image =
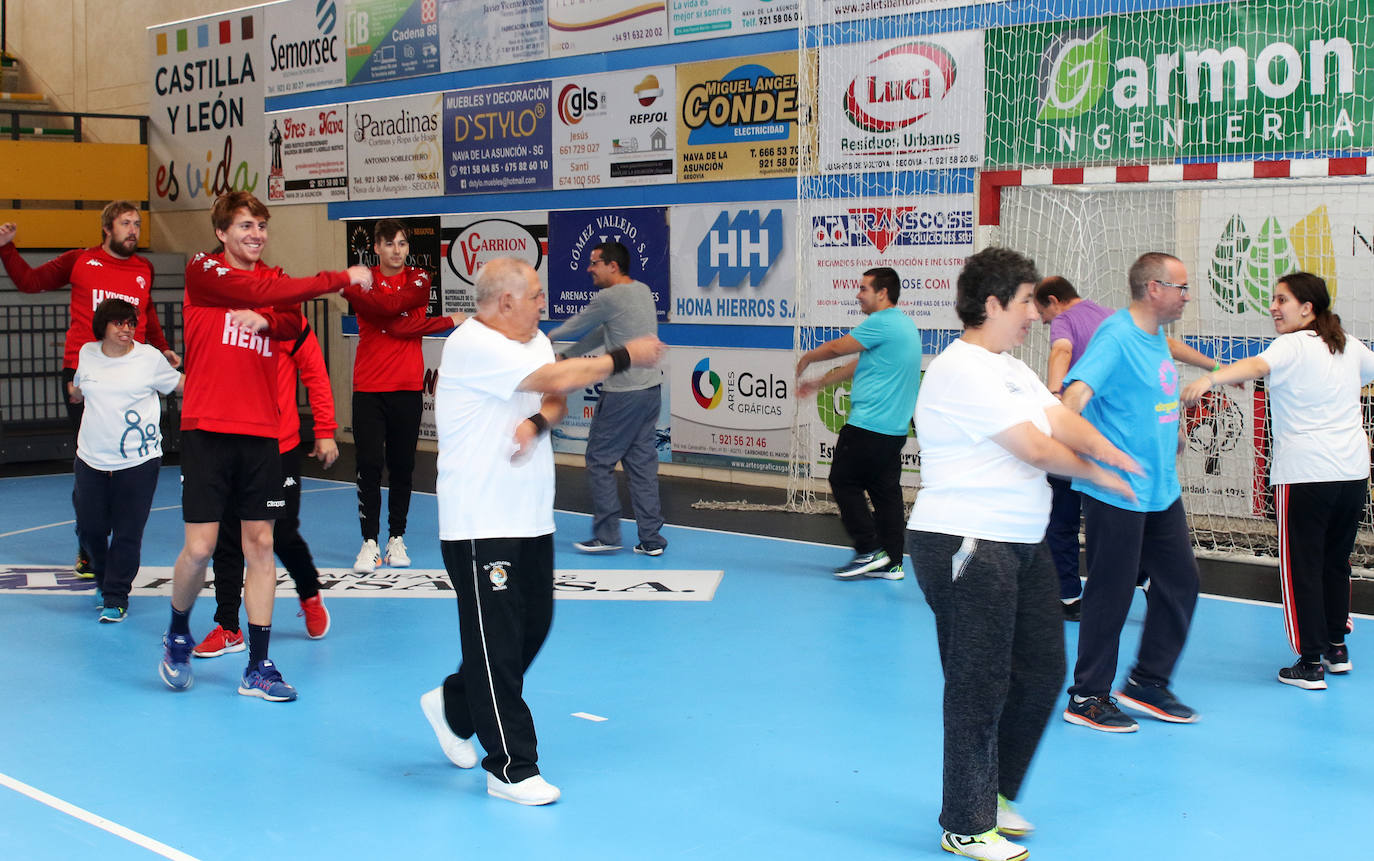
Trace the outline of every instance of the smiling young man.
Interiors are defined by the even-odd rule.
[[[84,406],[73,398],[73,382],[81,346],[93,341],[92,324],[94,309],[106,298],[121,298],[138,309],[134,340],[148,343],[162,353],[174,369],[182,361],[167,342],[151,301],[153,270],[148,260],[136,253],[141,229],[141,217],[137,206],[129,200],[115,200],[106,205],[101,213],[102,243],[94,247],[69,251],[33,269],[21,257],[13,242],[19,229],[15,223],[0,224],[0,262],[21,293],[40,293],[71,286],[70,323],[65,336],[61,397],[75,431],[80,425]],[[82,577],[92,577],[86,553],[78,547],[76,574]]]
[[[828,479],[844,526],[853,543],[855,554],[851,561],[833,571],[837,579],[848,580],[870,577],[894,580],[903,578],[904,504],[900,485],[902,448],[908,435],[918,394],[922,351],[921,335],[914,322],[897,307],[901,281],[895,269],[879,267],[864,272],[857,298],[866,320],[848,334],[826,342],[802,355],[796,367],[798,397],[806,397],[829,384],[852,379],[849,412],[836,444]],[[802,381],[802,374],[812,363],[859,353],[858,358],[831,369],[817,379]]]
[[[408,291],[424,295],[424,304],[395,313],[375,310],[370,306],[356,307],[359,337],[353,372],[352,422],[356,457],[356,483],[362,545],[352,569],[357,573],[372,573],[380,562],[397,568],[411,565],[404,541],[421,416],[424,363],[421,339],[426,335],[440,334],[460,324],[466,316],[460,313],[439,317],[427,317],[424,305],[428,303],[431,277],[424,269],[407,265],[410,249],[406,224],[394,219],[382,219],[374,227],[374,247],[379,264],[371,269],[376,298],[398,297]],[[382,466],[388,474],[388,540],[384,552],[379,544]]]
[[[295,700],[296,690],[286,683],[267,654],[276,580],[273,556],[273,521],[285,507],[279,472],[278,340],[296,338],[305,326],[299,302],[354,286],[371,287],[371,273],[366,267],[354,266],[344,272],[323,272],[309,278],[293,278],[261,261],[268,234],[268,209],[248,192],[232,192],[218,198],[209,214],[221,248],[197,254],[187,266],[184,311],[187,374],[182,419],[182,504],[186,541],[175,563],[170,627],[164,638],[164,656],[158,671],[166,684],[178,691],[192,686],[190,659],[195,640],[189,629],[189,613],[204,583],[206,566],[216,546],[220,521],[228,514],[241,520],[241,545],[246,565],[244,597],[248,620],[249,662],[237,691],[272,701]]]

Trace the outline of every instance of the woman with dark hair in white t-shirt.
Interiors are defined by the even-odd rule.
[[[1359,340],[1347,336],[1330,307],[1330,296],[1323,278],[1300,271],[1286,276],[1277,283],[1270,309],[1278,336],[1260,353],[1207,374],[1186,387],[1181,398],[1189,405],[1197,402],[1211,387],[1268,377],[1268,396],[1273,432],[1273,452],[1269,481],[1274,486],[1279,542],[1280,575],[1286,632],[1299,661],[1278,671],[1279,682],[1310,690],[1326,689],[1325,673],[1341,674],[1351,671],[1351,661],[1345,641],[1350,607],[1350,555],[1368,496],[1370,445],[1363,424],[1360,400],[1361,387],[1374,379],[1374,353]]]
[[[81,346],[72,397],[85,403],[77,441],[77,455],[74,461],[77,532],[90,557],[101,606],[99,622],[121,623],[127,614],[129,592],[140,563],[143,531],[149,514],[161,462],[160,395],[181,390],[183,377],[158,350],[133,338],[139,310],[123,299],[107,298],[95,308],[91,327],[97,340]]]
[[[1039,276],[1032,260],[1007,249],[989,248],[969,257],[957,280],[956,311],[965,327],[962,335],[928,365],[914,414],[922,461],[922,482],[909,523],[908,546],[919,584],[934,614],[944,679],[943,849],[965,857],[1014,861],[1027,857],[1027,851],[1004,837],[1027,835],[1033,828],[1012,806],[1065,679],[1065,648],[1057,579],[1044,540],[1052,500],[1045,473],[1083,478],[1117,493],[1131,495],[1129,484],[1107,466],[1138,473],[1139,467],[1077,414],[1065,408],[1026,365],[1010,354],[1040,317],[1031,297]]]

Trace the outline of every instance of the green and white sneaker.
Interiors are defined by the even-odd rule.
[[[905,575],[904,568],[901,564],[888,566],[865,572],[864,576],[868,578],[891,580],[895,581],[903,579]]]
[[[1022,816],[1014,803],[999,793],[997,797],[997,808],[996,831],[1005,837],[1017,838],[1027,836],[1035,830],[1035,826]]]
[[[941,841],[941,846],[944,850],[959,856],[988,861],[1022,861],[1029,857],[1029,850],[1004,838],[994,829],[977,835],[961,835],[945,831]]]

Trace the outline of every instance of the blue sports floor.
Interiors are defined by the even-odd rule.
[[[195,661],[195,687],[174,694],[156,676],[169,601],[165,595],[135,595],[125,624],[97,625],[89,584],[71,577],[70,475],[0,479],[0,857],[11,859],[257,858],[898,859],[949,857],[939,849],[941,683],[932,620],[914,580],[835,582],[828,569],[848,557],[844,548],[671,527],[667,555],[581,556],[568,546],[589,528],[585,515],[558,514],[558,567],[571,570],[561,591],[599,599],[558,601],[552,636],[527,677],[526,693],[539,727],[542,769],[564,798],[548,808],[526,808],[486,796],[483,772],[450,766],[418,707],[418,697],[454,668],[458,659],[456,604],[424,571],[441,569],[433,496],[415,495],[408,538],[415,568],[361,582],[347,572],[358,544],[352,485],[305,479],[304,531],[330,584],[333,629],[323,641],[308,641],[288,588],[277,603],[272,654],[301,695],[297,703],[272,704],[234,694],[244,655]],[[1138,734],[1106,735],[1052,720],[1020,801],[1039,830],[1024,842],[1038,859],[1278,859],[1364,856],[1363,816],[1374,809],[1374,755],[1370,748],[1374,653],[1362,650],[1363,618],[1350,642],[1355,670],[1318,694],[1279,685],[1273,673],[1290,660],[1277,607],[1205,599],[1173,687],[1203,718],[1184,727],[1143,719]],[[181,542],[176,469],[165,468],[145,539],[144,570],[170,567]],[[211,628],[212,599],[204,598],[191,618],[197,637]],[[1132,655],[1143,605],[1136,607],[1124,641]]]

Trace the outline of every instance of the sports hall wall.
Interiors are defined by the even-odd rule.
[[[111,70],[87,71],[94,48],[46,49],[69,74],[49,88],[95,109],[138,108],[136,79],[154,126],[151,200],[159,249],[191,251],[205,244],[201,211],[215,183],[251,185],[274,208],[272,260],[305,272],[366,258],[366,218],[413,217],[421,257],[437,273],[436,312],[470,308],[472,274],[487,254],[528,253],[548,286],[551,320],[566,318],[587,301],[586,250],[602,237],[626,239],[660,304],[661,336],[670,343],[663,459],[767,476],[793,461],[822,476],[848,399],[842,388],[803,405],[790,396],[794,345],[855,324],[854,282],[866,267],[892,264],[904,277],[902,305],[925,330],[927,357],[956,336],[952,278],[973,248],[999,241],[1032,253],[1046,273],[1067,274],[1088,298],[1124,305],[1124,269],[1141,250],[1174,251],[1191,268],[1194,300],[1173,333],[1222,360],[1250,354],[1272,334],[1265,309],[1275,276],[1300,267],[1326,276],[1350,331],[1370,337],[1373,222],[1365,161],[1371,149],[1370,0],[1226,2],[1107,0],[971,3],[954,0],[668,0],[664,3],[441,0],[291,0],[229,14],[204,3],[178,4],[178,13],[217,15],[142,31],[92,3],[42,4],[72,11],[72,34],[101,32],[122,50],[98,52]],[[1247,386],[1190,413],[1183,469],[1191,510],[1228,535],[1266,512],[1264,390]],[[18,3],[19,51],[40,32],[32,1]],[[1038,331],[1022,357],[1042,368],[1048,345]],[[793,419],[809,433],[792,459]],[[577,407],[562,448],[577,448]],[[918,467],[911,444],[908,481]]]

